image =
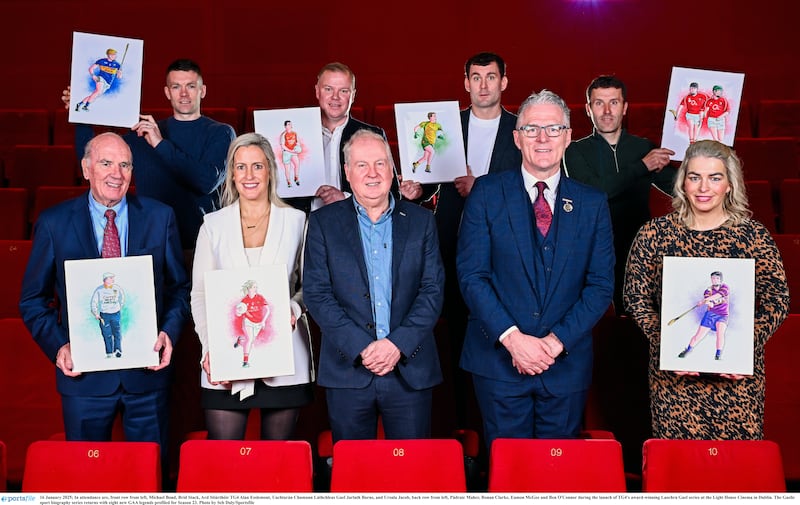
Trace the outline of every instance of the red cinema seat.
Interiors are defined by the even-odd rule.
[[[32,246],[32,240],[0,240],[0,277],[3,281],[0,285],[0,318],[20,318],[18,307],[24,273],[26,269]]]
[[[587,115],[584,103],[572,103],[567,105],[570,110],[570,125],[572,129],[572,141],[577,140],[592,134],[593,130],[593,125],[588,115]]]
[[[372,120],[374,125],[384,129],[388,140],[391,142],[398,142],[398,137],[397,126],[394,105],[376,105],[373,110]],[[399,163],[399,159],[395,161]]]
[[[767,374],[765,405],[764,432],[766,438],[775,442],[780,446],[783,457],[785,478],[794,481],[800,480],[800,437],[798,437],[798,426],[800,426],[800,397],[797,393],[800,389],[800,377],[797,373],[796,357],[800,354],[800,314],[790,314],[765,346],[765,363]]]
[[[381,492],[394,493],[407,492],[424,493],[466,492],[466,481],[462,446],[456,439],[414,439],[410,440],[341,440],[333,446],[333,463],[330,492],[357,493]]]
[[[643,491],[663,493],[786,492],[786,485],[779,446],[772,441],[760,440],[680,440],[650,439],[643,444]]]
[[[800,177],[798,158],[795,140],[788,137],[780,138],[736,138],[734,144],[734,149],[742,162],[745,180],[768,180],[772,188],[774,198],[776,201],[780,181],[786,178],[796,178]]]
[[[64,201],[80,196],[88,191],[88,186],[79,186],[73,185],[71,186],[40,186],[35,189],[33,200],[33,207],[30,220],[32,224],[36,222],[40,213],[44,210]]]
[[[350,116],[363,122],[371,123],[370,121],[366,116],[366,112],[363,106],[352,105],[350,111]]]
[[[22,486],[22,492],[101,492],[134,493],[157,492],[161,490],[160,448],[156,442],[100,442],[66,441],[38,441],[31,444],[28,449]]]
[[[594,492],[626,492],[626,486],[621,443],[612,439],[568,439],[558,440],[536,439],[497,439],[492,443],[489,467],[489,492]]]
[[[669,214],[674,210],[672,206],[672,197],[666,194],[651,184],[649,191],[649,209],[652,218],[659,217]]]
[[[7,487],[7,460],[6,447],[3,441],[0,441],[0,492],[6,491]]]
[[[0,240],[23,240],[29,238],[27,217],[29,210],[29,193],[27,189],[23,188],[0,188],[0,215],[4,216],[0,224]]]
[[[25,144],[48,145],[50,141],[50,121],[48,109],[0,109],[0,149],[13,147],[18,144]]]
[[[39,186],[66,186],[77,185],[78,164],[73,146],[63,145],[57,146],[18,145],[13,148],[12,157],[5,170],[7,180],[10,187],[22,187],[33,191]]]
[[[7,445],[8,467],[8,481],[18,486],[22,480],[26,449],[34,441],[46,439],[54,433],[64,430],[63,426],[60,397],[56,390],[54,366],[36,344],[20,318],[6,318],[0,320],[0,399],[0,437]]]
[[[222,123],[230,125],[237,134],[242,131],[242,114],[238,108],[232,107],[203,107],[201,111],[203,115]]]
[[[780,210],[779,215],[780,227],[781,233],[794,234],[800,234],[800,179],[796,178],[790,178],[781,180],[779,188],[779,204]]]
[[[735,138],[744,137],[752,137],[755,135],[752,109],[750,105],[747,101],[742,101],[739,108],[739,114],[737,120],[737,125],[735,134]]]
[[[800,235],[796,234],[776,234],[772,236],[781,254],[789,288],[790,298],[790,313],[800,313]]]
[[[758,105],[757,109],[758,133],[758,137],[794,137],[800,139],[800,100],[761,100]]]
[[[280,441],[188,440],[181,445],[177,485],[176,492],[223,492],[227,493],[260,492],[307,493],[313,491],[312,481],[313,475],[312,456],[310,444],[305,441]]]
[[[753,213],[753,218],[765,225],[772,234],[777,233],[776,219],[777,215],[773,201],[773,191],[769,181],[763,180],[747,180],[745,184],[750,209]]]
[[[626,116],[627,118],[627,130],[632,134],[637,136],[646,138],[655,144],[660,145],[663,131],[664,121],[667,114],[666,105],[664,102],[649,102],[643,103],[633,102],[629,104]],[[672,121],[672,116],[670,115],[670,121]]]

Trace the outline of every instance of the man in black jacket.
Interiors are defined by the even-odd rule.
[[[616,254],[614,306],[618,316],[624,313],[622,302],[622,287],[627,256],[633,239],[641,226],[650,219],[649,198],[651,184],[666,194],[672,194],[675,170],[670,164],[670,157],[676,153],[668,149],[656,147],[650,140],[632,135],[622,128],[622,123],[628,107],[626,86],[616,76],[602,75],[592,81],[586,91],[586,111],[595,126],[592,134],[570,144],[565,152],[564,167],[567,176],[607,192],[614,236],[614,245]]]

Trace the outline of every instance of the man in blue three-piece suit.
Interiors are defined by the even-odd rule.
[[[353,196],[326,206],[310,214],[306,243],[304,273],[304,302],[322,331],[318,383],[325,388],[333,440],[376,438],[378,415],[382,421],[387,439],[429,438],[431,427],[432,388],[443,380],[433,331],[442,307],[444,277],[433,215],[429,210],[403,200],[397,201],[390,193],[393,171],[389,146],[383,137],[367,130],[359,130],[344,147],[345,171]]]
[[[66,440],[110,440],[115,416],[121,411],[126,441],[154,441],[161,444],[162,458],[167,445],[167,430],[169,367],[173,347],[188,316],[188,280],[184,267],[180,238],[172,209],[154,200],[126,195],[131,180],[132,164],[131,150],[118,134],[104,133],[89,141],[81,163],[84,177],[89,181],[90,190],[85,194],[44,211],[36,222],[31,253],[25,274],[19,307],[23,319],[34,339],[48,358],[56,364],[56,387],[61,394]],[[160,364],[150,369],[131,369],[81,373],[73,371],[67,315],[64,261],[99,258],[103,257],[152,255],[159,333],[153,336],[154,349],[160,352]]]
[[[614,281],[614,251],[607,199],[604,193],[562,176],[559,165],[571,137],[568,107],[560,97],[546,90],[528,97],[520,107],[514,139],[522,154],[522,167],[478,178],[465,204],[458,244],[457,267],[461,289],[470,314],[460,366],[473,374],[473,383],[483,419],[487,447],[497,438],[569,438],[578,436],[592,371],[592,328],[611,304]]]

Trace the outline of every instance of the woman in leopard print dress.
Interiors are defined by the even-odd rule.
[[[691,144],[676,177],[673,204],[676,212],[652,220],[641,228],[631,248],[627,262],[624,292],[626,307],[649,340],[649,377],[653,436],[660,438],[693,439],[763,439],[764,392],[765,388],[764,345],[788,314],[789,296],[785,273],[780,255],[770,234],[762,224],[750,219],[740,162],[733,150],[718,142],[708,140]],[[664,256],[755,258],[754,370],[752,376],[729,374],[703,374],[659,370],[662,265]]]

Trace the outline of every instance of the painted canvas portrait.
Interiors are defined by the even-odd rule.
[[[290,301],[286,265],[269,265],[243,269],[210,271],[205,273],[206,301],[211,369],[211,378],[213,382],[281,376],[294,374]]]
[[[398,147],[400,159],[400,171],[404,180],[413,180],[423,184],[430,183],[451,182],[457,177],[466,175],[466,161],[458,102],[453,100],[442,102],[424,102],[395,104],[395,112],[398,137]]]
[[[147,367],[159,365],[159,355],[154,349],[158,334],[152,261],[150,255],[65,261],[68,324],[74,371],[83,372]]]
[[[753,375],[753,348],[755,285],[755,261],[751,258],[687,258],[666,256],[663,263],[663,280],[661,323],[660,369],[664,370]]]
[[[70,86],[69,122],[128,128],[132,127],[139,119],[141,96],[143,49],[143,40],[105,35],[73,32],[73,41]]]
[[[338,185],[338,181],[329,181],[325,172],[325,164],[322,140],[320,107],[315,107],[269,110],[254,110],[254,123],[256,132],[264,136],[270,143],[273,149],[277,166],[278,179],[276,183],[278,195],[282,198],[313,196],[322,184]]]
[[[733,145],[741,102],[744,74],[677,67],[673,67],[671,76],[662,135],[662,147],[675,151],[674,160],[682,160],[685,152],[690,144],[700,140],[716,140],[729,146]]]

